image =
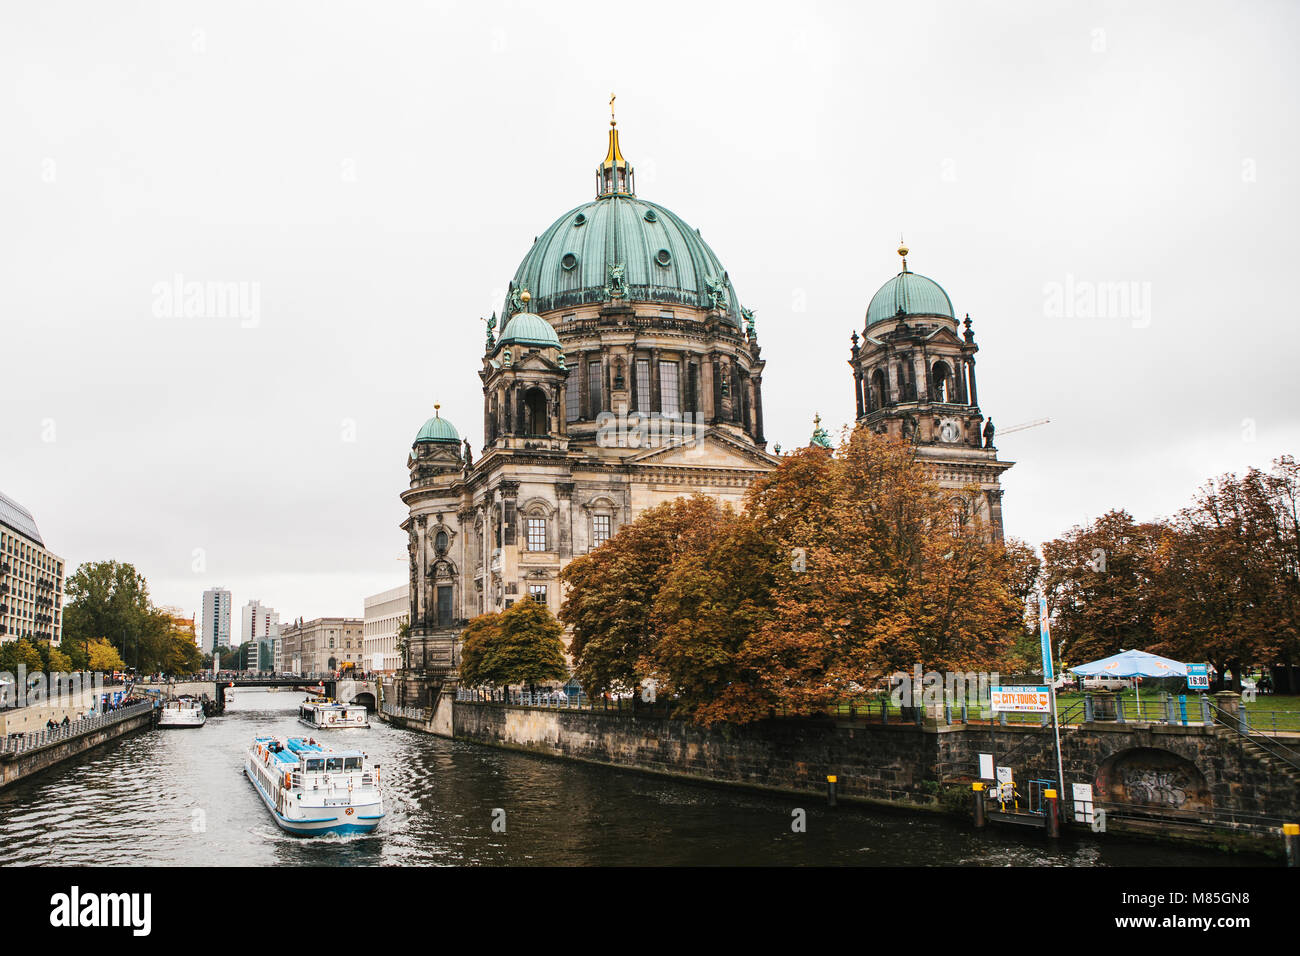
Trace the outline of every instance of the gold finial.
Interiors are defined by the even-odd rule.
[[[440,417],[440,404],[435,402],[435,417]]]
[[[903,263],[903,273],[908,271],[906,256],[909,254],[909,249],[900,235],[900,245],[897,251],[899,256],[902,257]]]
[[[608,150],[602,167],[606,169],[615,166],[626,166],[626,161],[622,155],[619,145],[619,136],[616,126],[614,108],[615,94],[611,93],[610,101],[611,115]]]
[[[525,289],[521,292],[520,297],[521,302],[525,304],[525,307],[531,300],[531,296],[530,292]]]

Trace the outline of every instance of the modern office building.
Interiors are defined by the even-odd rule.
[[[409,617],[409,585],[403,585],[365,598],[363,616],[364,644],[364,670],[393,674],[400,666],[400,652],[397,645],[399,628]]]
[[[53,646],[60,645],[62,634],[62,601],[64,585],[64,560],[47,550],[31,513],[12,499],[0,492],[0,641],[24,638],[35,641],[47,641]]]
[[[232,605],[231,592],[223,588],[215,587],[204,591],[202,607],[203,636],[200,648],[206,653],[212,653],[217,646],[226,647],[231,646],[231,621]]]
[[[252,671],[269,671],[274,669],[275,644],[279,637],[280,626],[278,610],[261,605],[260,600],[252,599],[241,610],[241,643],[251,644],[245,663],[245,669]]]
[[[363,669],[363,620],[348,618],[320,618],[305,622],[300,618],[296,622],[281,626],[276,670],[298,674],[317,674],[332,673],[342,670],[345,663]]]

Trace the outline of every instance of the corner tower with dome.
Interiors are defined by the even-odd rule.
[[[914,442],[917,456],[934,482],[951,491],[954,509],[959,519],[979,514],[999,541],[1003,535],[1000,475],[1014,463],[998,460],[992,420],[985,421],[979,406],[975,366],[976,345],[969,313],[960,328],[949,297],[937,282],[908,270],[908,248],[901,244],[902,271],[885,283],[869,302],[861,339],[853,332],[850,363],[854,375],[857,422],[874,431]]]
[[[697,491],[738,504],[753,481],[777,465],[764,440],[761,355],[752,311],[743,308],[727,270],[699,233],[669,209],[636,196],[634,170],[622,155],[618,130],[611,114],[607,153],[596,172],[596,197],[562,215],[533,242],[513,276],[500,317],[490,319],[480,366],[484,442],[478,458],[439,409],[419,432],[409,457],[410,485],[402,497],[410,512],[403,526],[409,538],[411,610],[399,704],[435,708],[453,685],[460,633],[468,619],[528,599],[541,600],[558,613],[562,598],[558,573],[570,560],[597,547],[644,510]]]

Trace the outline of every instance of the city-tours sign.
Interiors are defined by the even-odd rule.
[[[1048,686],[1008,686],[991,688],[991,703],[993,712],[1022,712],[1049,713],[1051,709],[1050,692]]]

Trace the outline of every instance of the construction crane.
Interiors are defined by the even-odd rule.
[[[1015,432],[1050,423],[1050,418],[1045,418],[1018,424],[1005,428],[996,429],[999,437]]]

